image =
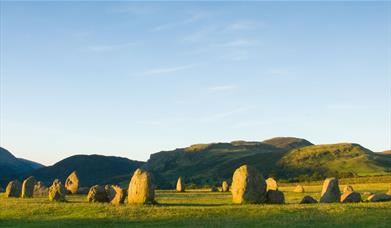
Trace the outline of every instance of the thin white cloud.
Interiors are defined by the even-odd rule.
[[[235,109],[219,113],[213,114],[209,116],[205,117],[201,119],[201,122],[207,122],[216,121],[232,116],[243,113],[245,113],[255,108],[257,106],[251,105],[253,106],[247,106],[239,107]]]
[[[168,23],[157,26],[152,29],[152,31],[162,31],[176,28],[177,27],[184,26],[189,24],[194,23],[203,19],[209,16],[209,13],[202,11],[198,11],[200,12],[190,12],[190,16],[187,18],[181,21],[170,23]]]
[[[215,46],[224,47],[235,48],[244,47],[248,47],[252,46],[256,44],[256,42],[248,39],[238,39],[230,41],[224,43],[220,43]]]
[[[196,66],[196,64],[189,64],[191,65],[186,65],[171,67],[164,68],[160,68],[148,70],[143,73],[143,75],[157,75],[161,74],[174,73],[179,71],[186,70],[192,68]]]
[[[125,14],[140,15],[147,15],[155,13],[159,10],[157,9],[159,8],[148,5],[133,4],[131,5],[127,5],[119,7],[113,8],[110,11],[110,12],[115,13]]]
[[[277,76],[283,76],[288,74],[288,71],[281,69],[271,69],[268,71],[268,75],[269,74]]]
[[[235,90],[237,87],[233,85],[219,85],[221,86],[217,86],[209,87],[208,90],[212,92],[219,92],[226,91]]]
[[[137,43],[124,43],[122,44],[103,45],[97,45],[89,46],[86,48],[90,51],[95,52],[107,52],[119,50],[133,46],[137,45],[135,44]]]
[[[257,22],[249,20],[239,20],[227,25],[225,30],[231,31],[240,30],[248,30],[255,29],[259,27],[264,25],[264,23]]]

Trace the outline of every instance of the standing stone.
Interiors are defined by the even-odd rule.
[[[318,201],[312,197],[308,195],[306,196],[301,200],[300,204],[311,204],[318,203]]]
[[[49,188],[49,192],[48,196],[50,201],[56,201],[63,202],[67,200],[65,198],[66,194],[66,190],[64,186],[62,184],[57,178],[53,183],[51,187]]]
[[[109,202],[109,198],[108,198],[106,190],[104,186],[96,185],[91,187],[87,196],[87,201],[90,202]]]
[[[40,181],[39,181],[35,184],[34,189],[34,191],[33,196],[35,197],[39,197],[48,196],[48,193],[49,189]]]
[[[294,192],[299,193],[304,193],[305,191],[303,186],[299,184],[299,186],[298,184],[294,190]]]
[[[71,173],[66,180],[65,184],[65,188],[71,193],[74,194],[78,192],[79,183],[79,179],[76,171],[75,171]]]
[[[116,193],[113,186],[111,185],[105,185],[105,189],[107,197],[109,200],[110,201],[115,197]]]
[[[344,187],[343,193],[352,192],[354,191],[352,186],[348,185]]]
[[[268,190],[267,192],[266,199],[267,197],[266,203],[273,204],[284,204],[285,202],[284,193],[278,190]]]
[[[383,194],[373,194],[368,197],[368,201],[371,202],[382,202],[391,201],[391,195]]]
[[[357,192],[351,191],[346,191],[341,197],[340,201],[342,202],[340,203],[349,203],[360,202],[362,201],[361,196],[361,194]]]
[[[24,198],[29,198],[33,197],[34,191],[34,187],[36,183],[36,179],[33,177],[31,176],[29,177],[23,181],[22,188],[22,192],[21,197]]]
[[[327,203],[340,202],[340,197],[341,195],[337,178],[327,178],[324,182],[321,194],[320,203]]]
[[[134,173],[131,179],[128,190],[128,204],[138,204],[155,203],[155,195],[154,188],[151,175],[146,171],[139,169],[137,169]]]
[[[244,165],[235,170],[232,180],[233,180],[231,188],[232,195],[232,199],[233,203],[237,204],[256,203],[264,203],[266,200],[266,183],[264,179],[257,169],[246,165]]]
[[[276,181],[275,179],[274,181],[274,179],[270,177],[266,179],[267,189],[268,190],[278,190],[278,185]]]
[[[183,181],[181,177],[179,177],[177,183],[176,187],[176,191],[181,192],[185,192],[185,186]]]
[[[229,190],[229,186],[227,182],[225,181],[223,181],[222,184],[222,192],[228,192]]]
[[[8,197],[20,197],[21,195],[21,190],[22,188],[21,184],[18,180],[10,181],[6,188],[5,196]]]
[[[110,201],[111,204],[116,205],[123,204],[125,200],[126,196],[126,191],[120,187],[115,185],[111,185],[113,186],[110,186],[110,193],[108,193]],[[113,194],[114,192],[114,196]]]

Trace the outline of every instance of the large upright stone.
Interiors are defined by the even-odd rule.
[[[256,203],[264,203],[266,200],[266,183],[264,179],[257,169],[246,165],[244,165],[235,170],[232,180],[233,180],[231,188],[232,195],[232,199],[233,203],[237,204]]]
[[[24,198],[29,198],[33,197],[34,191],[34,187],[36,183],[36,179],[33,177],[31,176],[29,177],[23,181],[22,188],[22,192],[21,197]]]
[[[278,190],[268,190],[267,192],[266,199],[267,197],[266,203],[273,204],[284,204],[285,202],[285,198],[283,192],[282,192]]]
[[[222,184],[222,192],[228,192],[229,190],[229,186],[227,182],[228,181],[223,181]]]
[[[348,191],[345,191],[341,197],[341,200],[340,198],[341,203],[351,203],[360,202],[362,201],[361,196],[361,194],[357,192],[353,191],[352,191],[346,190]]]
[[[87,201],[90,202],[109,202],[109,198],[108,197],[107,192],[104,186],[96,185],[91,187],[87,196]]]
[[[62,184],[57,178],[56,181],[55,179],[49,189],[49,192],[48,196],[50,201],[57,201],[61,202],[66,201],[66,190],[64,186]]]
[[[134,173],[131,179],[128,190],[128,204],[138,204],[155,203],[155,193],[151,175],[146,171],[139,169],[137,169]]]
[[[299,186],[298,184],[294,190],[294,192],[299,193],[304,193],[305,191],[303,186],[299,184]]]
[[[5,196],[8,197],[20,197],[21,195],[21,191],[22,187],[21,183],[17,180],[12,180],[14,181],[9,182],[6,188]]]
[[[276,180],[270,177],[266,179],[267,189],[268,190],[278,190],[278,185]]]
[[[340,199],[341,195],[338,182],[338,179],[333,177],[334,178],[328,178],[324,181],[322,190],[321,194],[320,203],[329,203],[340,202]]]
[[[65,185],[65,187],[70,193],[75,194],[78,192],[79,183],[79,179],[76,171],[75,171],[71,173],[66,180]]]
[[[185,190],[185,185],[182,179],[182,177],[179,177],[177,181],[176,190],[176,191],[180,192],[184,192]]]
[[[48,196],[48,193],[49,189],[45,186],[43,182],[39,181],[35,184],[34,189],[34,194],[33,192],[34,197],[39,197]]]

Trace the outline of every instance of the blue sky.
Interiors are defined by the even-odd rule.
[[[391,7],[390,2],[225,2],[177,3],[87,2],[1,2],[0,144],[18,156],[48,164],[75,154],[98,154],[122,156],[146,161],[151,153],[201,143],[240,140],[262,140],[277,136],[293,136],[305,138],[314,143],[356,142],[374,151],[380,151],[391,148]]]

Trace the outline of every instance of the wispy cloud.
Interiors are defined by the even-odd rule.
[[[97,45],[89,46],[86,48],[90,51],[95,52],[107,52],[119,50],[133,46],[138,45],[135,43],[122,43],[124,44],[120,44],[102,45]]]
[[[223,47],[235,48],[244,47],[248,47],[253,46],[257,43],[255,41],[247,39],[235,39],[237,40],[227,41],[229,42],[224,42],[217,44],[216,45],[216,46]]]
[[[283,76],[288,74],[288,71],[287,70],[279,69],[269,69],[267,73],[272,75],[279,76]]]
[[[247,127],[258,126],[267,125],[271,124],[270,120],[269,122],[265,121],[246,121],[244,122],[239,122],[234,125],[236,127]]]
[[[208,122],[215,121],[230,117],[238,114],[245,113],[255,108],[257,106],[252,105],[250,106],[245,106],[223,112],[218,113],[205,117],[201,119],[201,122]]]
[[[218,86],[213,86],[208,88],[209,91],[214,92],[219,92],[226,91],[235,90],[237,87],[233,85],[222,85]]]
[[[180,21],[159,25],[153,28],[152,31],[162,31],[176,28],[177,27],[184,26],[189,24],[194,23],[203,19],[209,16],[209,13],[204,11],[199,11],[195,12],[190,12],[190,16],[187,18]]]
[[[143,75],[157,75],[161,74],[174,73],[179,71],[186,70],[192,68],[196,66],[196,64],[191,64],[189,65],[184,65],[172,67],[160,68],[148,70],[143,73]]]
[[[227,25],[225,29],[225,30],[229,31],[242,30],[248,30],[255,29],[262,26],[263,28],[264,24],[264,23],[252,21],[253,20],[239,20]]]

